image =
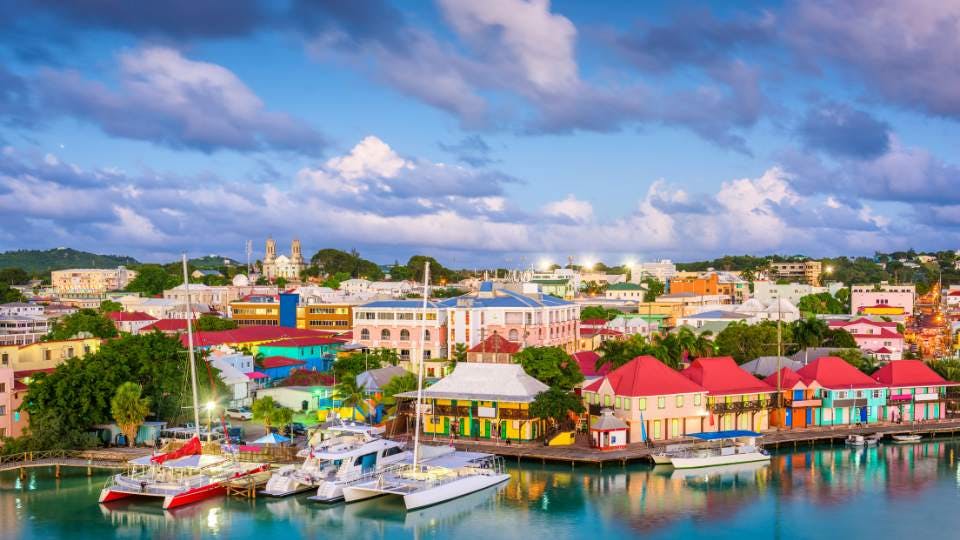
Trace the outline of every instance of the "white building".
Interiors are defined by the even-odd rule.
[[[795,305],[799,304],[801,298],[812,294],[829,293],[834,296],[844,285],[838,282],[831,282],[825,287],[819,287],[801,283],[797,283],[779,284],[773,281],[765,280],[758,280],[754,282],[754,291],[752,296],[765,304],[768,304],[779,298],[784,299]]]
[[[665,259],[657,262],[651,262],[639,263],[631,266],[630,271],[630,281],[634,283],[639,283],[648,277],[652,277],[664,283],[675,275],[677,271],[676,266],[672,261]]]
[[[915,286],[911,284],[901,285],[893,285],[882,281],[879,285],[851,285],[851,315],[865,314],[869,315],[878,313],[899,316],[909,316],[913,315],[916,292]],[[902,313],[885,313],[898,307]]]
[[[306,264],[302,256],[301,249],[301,245],[299,239],[294,239],[291,244],[291,253],[290,257],[283,255],[277,255],[276,250],[276,242],[270,237],[266,242],[265,256],[262,263],[263,273],[264,277],[271,282],[276,280],[282,278],[288,281],[299,281],[302,271],[306,269]]]

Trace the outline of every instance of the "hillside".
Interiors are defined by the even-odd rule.
[[[71,248],[57,248],[48,250],[23,250],[9,251],[0,253],[0,268],[20,268],[33,275],[47,274],[52,270],[71,268],[113,268],[121,265],[128,266],[139,264],[137,260],[129,256],[103,255],[75,250]]]
[[[203,257],[190,259],[188,262],[192,267],[203,269],[218,269],[225,266],[240,266],[241,263],[228,257],[213,255],[208,255]]]

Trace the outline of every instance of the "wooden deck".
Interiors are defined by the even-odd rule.
[[[649,455],[661,445],[651,447],[639,444],[631,445],[624,449],[603,451],[588,447],[586,435],[578,435],[576,444],[568,446],[544,446],[540,443],[510,444],[458,439],[452,442],[458,450],[494,453],[505,458],[519,461],[538,461],[542,463],[563,463],[574,467],[578,465],[593,465],[601,468],[605,465],[624,465],[631,462],[650,460]],[[928,438],[944,438],[960,435],[960,418],[940,421],[915,424],[879,424],[860,427],[828,427],[764,432],[761,441],[765,448],[772,451],[791,449],[819,444],[843,444],[848,435],[881,433],[888,435],[914,433],[921,434]],[[684,442],[680,440],[671,443]]]
[[[18,470],[21,477],[24,477],[28,468],[47,467],[55,467],[55,477],[60,478],[61,467],[69,467],[86,468],[88,476],[92,475],[92,469],[125,469],[128,460],[152,453],[150,449],[138,448],[119,448],[113,449],[79,450],[60,450],[29,452],[0,457],[0,471]]]
[[[265,487],[274,471],[267,470],[226,482],[226,494],[229,496],[234,496],[243,498],[256,499],[257,492]]]

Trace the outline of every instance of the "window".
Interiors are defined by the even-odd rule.
[[[639,398],[638,403],[638,409],[642,411],[646,409],[646,398]]]
[[[403,341],[409,341],[410,339],[410,332],[406,329],[402,329],[400,332],[400,340]]]
[[[665,407],[665,397],[662,396],[658,398],[658,408],[660,409],[664,409]]]
[[[0,357],[0,365],[8,365],[9,363],[9,354],[7,353],[3,353]]]
[[[43,356],[45,361],[48,361],[52,359],[52,352],[48,349],[44,349],[43,352]]]
[[[671,420],[671,437],[678,437],[680,429],[679,428],[679,419],[675,418]]]
[[[629,398],[624,398],[624,409],[629,410],[631,409],[631,404],[632,406],[631,399]]]
[[[6,414],[6,405],[0,405],[0,416],[5,416]]]
[[[390,330],[386,329],[381,330],[381,340],[389,340],[391,339],[391,335]]]
[[[696,406],[700,406],[702,402],[702,396],[699,394],[695,394],[694,397],[694,405]]]
[[[5,391],[5,383],[0,383],[0,393],[6,392]]]
[[[615,408],[620,409],[622,409],[622,398],[618,396],[617,398],[616,396]]]
[[[844,399],[846,396],[846,392],[844,391],[837,391],[836,394],[836,399]]]
[[[612,406],[613,402],[613,398],[609,395],[605,395],[604,398],[604,405],[610,407],[608,406]]]
[[[681,408],[683,407],[684,399],[682,395],[678,395],[676,398],[676,406],[677,408]]]
[[[370,330],[365,328],[361,330],[360,335],[360,339],[363,340],[369,340],[370,338]]]
[[[428,341],[429,339],[430,341],[431,337],[430,330],[425,330],[424,333],[424,339]]]
[[[510,330],[510,331],[508,335],[508,339],[515,342],[519,340],[519,334],[517,330],[515,329]]]
[[[873,398],[880,398],[880,390],[874,390],[873,393]]]

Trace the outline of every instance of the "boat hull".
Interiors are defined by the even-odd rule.
[[[412,493],[403,496],[405,506],[408,511],[428,507],[471,494],[481,490],[501,484],[511,479],[508,474],[492,474],[488,475],[474,475],[462,478],[454,482],[439,485],[435,487]]]
[[[758,452],[751,452],[747,453],[699,457],[675,457],[671,458],[671,464],[678,469],[684,469],[708,467],[724,465],[770,461],[769,454]]]
[[[343,487],[343,501],[346,503],[351,503],[370,499],[386,495],[389,495],[381,490],[355,486]],[[310,499],[317,500],[314,497]]]
[[[671,456],[664,454],[651,454],[650,458],[655,465],[667,465],[671,464]]]

